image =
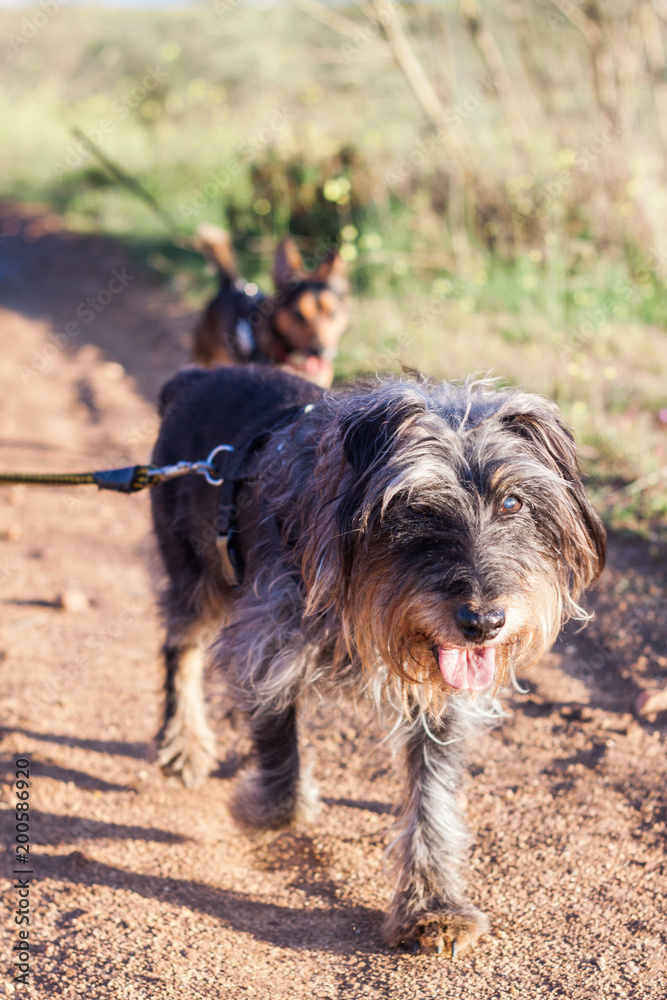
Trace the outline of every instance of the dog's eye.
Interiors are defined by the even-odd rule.
[[[509,495],[503,501],[501,507],[503,513],[514,514],[518,512],[523,507],[522,501],[516,497]]]
[[[294,310],[294,315],[296,319],[300,322],[305,322],[305,317],[301,310],[297,308],[297,309]]]

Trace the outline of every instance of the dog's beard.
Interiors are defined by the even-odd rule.
[[[505,625],[493,640],[476,643],[465,639],[455,621],[455,613],[462,601],[428,589],[418,580],[397,583],[396,572],[382,563],[373,570],[365,559],[358,575],[353,571],[341,615],[349,652],[355,649],[364,671],[371,675],[381,660],[389,669],[390,677],[397,683],[403,696],[434,708],[444,703],[452,693],[488,690],[494,693],[501,687],[507,685],[515,674],[540,658],[553,642],[561,626],[562,608],[561,589],[557,580],[547,573],[525,580],[522,589],[497,597],[494,602],[505,609]]]

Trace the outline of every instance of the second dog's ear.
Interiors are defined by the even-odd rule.
[[[293,239],[285,236],[278,245],[274,262],[273,277],[276,288],[280,290],[288,289],[295,281],[302,280],[304,274],[302,257]]]
[[[345,297],[349,291],[349,284],[347,276],[347,264],[340,255],[339,250],[333,250],[328,255],[319,265],[313,273],[311,277],[316,280],[329,285],[341,298]]]

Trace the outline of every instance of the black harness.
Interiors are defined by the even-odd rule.
[[[260,292],[255,285],[240,278],[230,286],[236,311],[236,317],[230,335],[233,347],[238,357],[245,362],[262,362],[263,356],[258,348],[252,321],[262,312],[262,308],[268,297]]]
[[[309,404],[288,408],[276,413],[269,426],[251,434],[244,442],[225,455],[225,463],[219,474],[222,478],[216,523],[217,531],[216,545],[220,556],[223,576],[228,586],[237,587],[242,583],[244,570],[238,526],[239,507],[237,502],[241,485],[252,477],[256,470],[256,456],[270,437],[305,413],[310,412],[315,404]],[[275,517],[271,514],[264,522],[274,541],[281,541],[280,529]]]

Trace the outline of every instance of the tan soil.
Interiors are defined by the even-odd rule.
[[[640,539],[611,539],[610,567],[594,596],[598,620],[582,635],[572,631],[529,678],[529,693],[512,698],[508,720],[472,748],[472,780],[467,788],[468,818],[476,836],[470,871],[470,897],[489,914],[493,933],[456,962],[389,951],[378,932],[389,889],[380,869],[400,776],[365,721],[324,705],[304,724],[304,740],[315,752],[324,808],[312,829],[249,837],[236,831],[226,809],[232,780],[247,747],[225,718],[219,691],[210,692],[220,735],[220,770],[197,792],[162,777],[150,756],[160,706],[159,629],[152,593],[148,496],[119,496],[90,489],[0,488],[0,630],[4,872],[12,875],[14,832],[12,778],[17,755],[32,759],[32,971],[30,987],[12,985],[10,947],[16,942],[15,895],[6,883],[0,994],[97,998],[438,998],[657,998],[667,994],[665,716],[638,721],[630,713],[640,690],[667,684],[664,553]],[[111,242],[57,231],[57,220],[3,207],[0,244],[0,468],[75,470],[112,466],[146,459],[155,431],[153,400],[160,383],[184,360],[191,317]],[[75,320],[78,303],[107,286],[112,270],[125,268],[135,279],[75,338],[51,351],[49,335]],[[79,590],[89,602],[63,600]]]

